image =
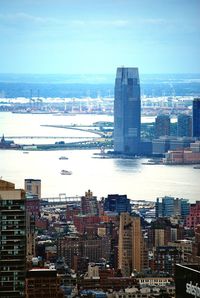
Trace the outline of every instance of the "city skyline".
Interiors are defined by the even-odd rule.
[[[12,1],[2,0],[0,18],[1,45],[0,68],[2,73],[81,73],[85,74],[98,73],[113,73],[117,67],[121,65],[128,66],[137,65],[141,73],[199,73],[200,66],[198,56],[200,30],[198,13],[200,4],[198,0],[189,1],[185,0],[165,1],[152,0],[150,4],[147,0],[138,1],[122,0],[95,1],[87,0],[66,1],[60,0],[56,1],[22,0]]]

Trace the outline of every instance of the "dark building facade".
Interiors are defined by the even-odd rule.
[[[189,115],[183,114],[179,114],[177,120],[177,136],[180,137],[192,137],[192,117]]]
[[[156,117],[155,124],[155,136],[157,137],[166,136],[170,136],[170,116],[168,115],[159,115]]]
[[[24,285],[25,281],[26,261],[26,247],[26,221],[25,198],[25,191],[20,189],[15,189],[15,184],[0,179],[0,249],[0,297],[24,297]]]
[[[198,137],[199,139],[200,135],[200,98],[195,98],[193,101],[193,137]]]
[[[183,265],[177,264],[175,270],[175,276],[176,294],[176,298],[185,298],[200,297],[200,266],[198,265],[189,265],[185,266]]]
[[[131,212],[131,207],[130,200],[126,197],[128,196],[124,195],[112,194],[114,195],[109,195],[107,196],[109,197],[105,198],[104,205],[104,211],[106,211],[115,212],[119,214],[122,212]]]
[[[114,112],[114,151],[120,153],[133,155],[139,153],[140,141],[141,112],[140,88],[138,68],[126,68],[122,67],[117,69],[115,84],[115,89]]]

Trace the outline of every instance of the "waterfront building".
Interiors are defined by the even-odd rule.
[[[18,146],[16,145],[15,145],[13,141],[7,140],[6,141],[4,136],[5,135],[3,135],[0,141],[0,149],[6,149],[15,148]]]
[[[132,155],[139,154],[140,140],[141,113],[140,87],[139,79],[138,68],[128,68],[122,67],[117,69],[115,84],[114,114],[114,151],[119,153],[128,154]]]
[[[161,137],[157,139],[153,139],[152,144],[152,150],[153,155],[163,155],[169,150],[178,150],[186,148],[189,148],[191,143],[194,142],[194,138],[184,137],[180,137],[180,138],[165,136],[167,137]]]
[[[195,142],[190,144],[191,151],[194,153],[195,152],[196,152],[200,153],[200,141],[195,141]]]
[[[24,285],[25,281],[26,261],[26,251],[27,247],[26,240],[26,235],[27,231],[26,226],[25,194],[25,191],[21,189],[15,189],[15,184],[0,179],[0,248],[1,246],[0,255],[0,296],[5,298],[8,297],[24,297]]]
[[[167,137],[160,137],[162,138],[154,139],[153,138],[152,145],[152,154],[155,155],[163,155],[169,150],[170,146],[170,139]]]
[[[123,195],[113,194],[112,195],[108,195],[107,199],[106,197],[104,203],[104,211],[108,211],[113,212],[120,214],[122,212],[126,212],[131,213],[131,208],[130,199],[127,198],[127,195]]]
[[[39,179],[25,179],[25,190],[26,192],[31,194],[33,195],[37,195],[39,200],[40,198],[41,200],[41,180]]]
[[[200,98],[195,98],[193,101],[193,137],[195,137],[199,138],[200,136]]]
[[[93,194],[89,189],[88,192],[85,192],[85,196],[82,196],[81,199],[81,206],[82,214],[85,215],[97,215],[99,214],[97,198],[96,196],[93,196]]]
[[[193,152],[192,149],[184,149],[180,150],[170,150],[166,153],[165,154],[165,158],[163,159],[163,163],[166,164],[200,164],[200,152]]]
[[[190,115],[184,114],[179,114],[177,118],[177,136],[180,137],[192,137],[192,117]]]
[[[128,213],[123,213],[123,211],[120,215],[119,239],[118,248],[118,266],[121,271],[123,276],[129,276],[135,272],[141,272],[143,268],[142,263],[143,265],[143,260],[142,256],[143,254],[142,250],[143,246],[142,241],[142,235],[141,231],[140,216],[132,216]]]
[[[170,116],[168,115],[158,115],[155,120],[155,137],[158,138],[162,136],[170,136]]]
[[[189,204],[188,200],[184,199],[181,198],[181,199],[168,196],[164,196],[166,197],[158,198],[157,197],[155,208],[156,206],[156,216],[157,218],[162,217],[168,217],[177,216],[186,217],[189,213],[190,204]]]

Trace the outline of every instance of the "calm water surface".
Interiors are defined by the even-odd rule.
[[[143,165],[148,160],[144,159],[125,160],[127,159],[95,159],[93,153],[98,152],[94,150],[36,151],[25,154],[21,151],[9,150],[0,150],[0,176],[4,179],[15,183],[16,187],[20,188],[24,188],[24,179],[29,178],[42,179],[42,197],[52,197],[64,193],[68,196],[84,195],[85,191],[89,189],[99,198],[113,193],[127,194],[130,199],[144,199],[152,201],[161,196],[169,195],[186,198],[193,202],[200,199],[200,170],[196,169],[189,165],[181,166]],[[40,124],[54,124],[58,125],[77,124],[84,124],[88,125],[96,121],[112,121],[113,117],[99,115],[95,116],[91,115],[64,116],[0,113],[0,136],[3,134],[13,136],[27,135],[50,136],[88,136],[92,134],[63,129],[41,127]],[[72,171],[72,175],[60,175],[61,169]],[[59,156],[68,156],[69,160],[59,160]]]

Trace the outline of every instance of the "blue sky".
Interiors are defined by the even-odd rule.
[[[79,74],[105,73],[110,74],[115,73],[118,66],[139,67],[140,73],[200,73],[200,61],[199,57],[200,45],[200,0],[0,0],[0,34],[1,38],[0,49],[0,73],[56,73]]]

